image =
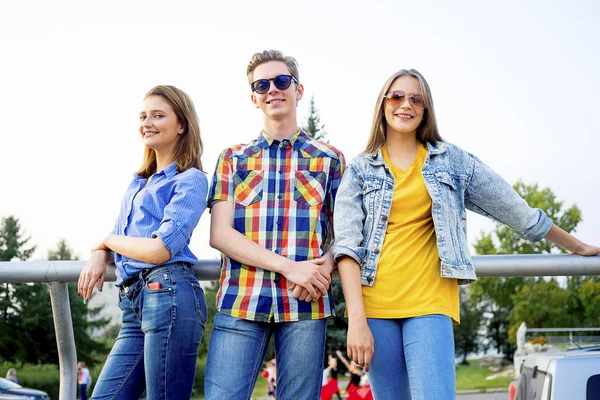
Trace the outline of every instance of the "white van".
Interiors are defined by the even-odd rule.
[[[535,353],[527,355],[521,367],[521,373],[517,385],[515,400],[600,400],[600,346],[553,353]]]

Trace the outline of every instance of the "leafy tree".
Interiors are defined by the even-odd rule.
[[[536,279],[519,277],[508,277],[506,278],[482,278],[472,285],[470,292],[471,299],[484,307],[487,318],[487,328],[489,341],[496,347],[498,352],[502,352],[510,359],[515,349],[513,336],[509,336],[509,331],[515,298],[519,301],[524,297],[518,296],[525,288],[536,284]],[[532,254],[555,253],[563,250],[544,240],[537,243],[533,243],[517,235],[514,231],[500,223],[496,223],[495,229],[490,233],[482,234],[474,246],[477,254]],[[568,232],[573,231],[581,220],[581,211],[574,205],[567,209],[549,188],[540,189],[537,184],[527,185],[519,180],[513,187],[527,202],[530,206],[544,210],[551,219],[561,228]],[[534,289],[526,289],[536,291],[544,291],[542,287]],[[518,328],[521,321],[512,323],[517,325],[513,330]],[[533,327],[532,322],[527,321],[528,325]],[[576,307],[576,301],[570,300]],[[553,295],[558,293],[552,290]]]
[[[17,302],[15,296],[17,290],[22,290],[29,286],[26,284],[14,284],[2,283],[0,287],[0,327],[0,357],[12,361],[18,359],[23,356],[26,351],[26,347],[21,338],[21,332],[19,326]],[[8,261],[19,260],[24,261],[30,258],[35,250],[36,246],[29,246],[30,237],[24,235],[18,218],[14,216],[3,218],[0,224],[0,261]]]
[[[528,327],[564,327],[577,325],[577,322],[569,312],[568,297],[569,295],[566,289],[560,287],[558,283],[555,279],[547,280],[540,278],[522,287],[519,292],[512,296],[514,304],[514,308],[510,316],[511,323],[508,333],[511,339],[516,337],[516,332],[522,321],[526,321]]]
[[[581,283],[577,289],[577,294],[576,298],[580,301],[577,303],[581,308],[581,322],[580,326],[585,327],[596,327],[600,326],[600,277],[596,276],[588,279],[581,280]]]
[[[307,118],[306,123],[303,127],[303,129],[308,135],[310,137],[323,142],[328,143],[327,133],[324,129],[325,125],[320,122],[320,116],[318,111],[315,105],[314,94],[311,98],[309,108],[309,114]]]
[[[68,286],[72,320],[77,351],[78,359],[85,359],[87,364],[93,366],[95,362],[91,355],[94,353],[103,353],[107,351],[106,347],[103,343],[97,342],[91,337],[91,330],[103,327],[110,321],[105,318],[97,318],[103,307],[103,306],[90,308],[89,304],[83,304],[77,292],[77,284],[71,281]],[[52,261],[69,260],[77,259],[72,250],[64,239],[58,241],[56,250],[48,250],[48,260]],[[54,337],[54,328],[51,334]]]
[[[459,293],[460,299],[460,315],[461,320],[460,324],[454,326],[454,332],[455,354],[463,357],[461,364],[468,365],[467,355],[478,351],[483,348],[482,339],[479,332],[483,324],[483,310],[474,302],[468,298],[467,289],[461,288]]]

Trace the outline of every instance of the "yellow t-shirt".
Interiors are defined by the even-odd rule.
[[[384,160],[391,170],[395,180],[393,199],[387,228],[375,279],[374,286],[361,286],[365,310],[367,318],[405,318],[433,314],[441,314],[449,316],[456,323],[460,321],[459,309],[458,283],[456,279],[440,277],[440,262],[431,210],[432,203],[423,179],[421,172],[427,153],[427,148],[420,143],[414,163],[405,172],[391,163],[387,150],[384,145],[383,150]]]

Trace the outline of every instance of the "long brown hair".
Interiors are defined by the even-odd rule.
[[[374,154],[386,143],[387,127],[384,109],[385,106],[384,101],[385,96],[396,79],[403,76],[410,76],[417,79],[425,104],[423,119],[417,129],[417,140],[422,143],[440,141],[442,143],[443,139],[439,133],[436,120],[433,101],[430,88],[424,77],[415,69],[403,69],[390,76],[383,86],[379,94],[375,108],[371,130],[367,145],[363,153]]]
[[[178,121],[182,126],[184,131],[179,137],[174,149],[173,158],[177,165],[177,171],[180,173],[190,168],[196,168],[202,171],[202,165],[201,158],[203,151],[203,145],[200,134],[199,119],[193,103],[191,99],[185,92],[171,85],[160,85],[153,88],[145,95],[144,99],[153,96],[159,96],[169,104],[177,117]],[[156,172],[157,167],[155,150],[149,148],[145,148],[143,162],[136,174],[147,178]]]

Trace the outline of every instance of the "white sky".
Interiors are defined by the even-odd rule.
[[[598,167],[600,91],[600,3],[593,1],[343,1],[212,1],[209,6],[200,1],[136,1],[97,1],[12,1],[3,3],[0,15],[0,110],[2,135],[0,145],[0,218],[15,214],[38,248],[33,259],[42,259],[63,237],[81,258],[87,258],[90,247],[111,230],[123,194],[133,172],[141,163],[142,145],[137,129],[139,108],[144,94],[156,84],[173,84],[185,90],[194,100],[200,117],[205,150],[203,162],[210,179],[219,153],[227,146],[255,138],[262,128],[262,114],[251,105],[245,69],[252,53],[273,47],[297,58],[306,94],[299,106],[299,121],[303,123],[312,93],[332,143],[350,159],[365,147],[377,94],[387,77],[400,68],[417,68],[431,84],[442,137],[477,155],[512,184],[518,179],[552,189],[567,205],[578,204],[584,215],[576,235],[585,241],[600,244],[600,183]],[[214,258],[219,255],[208,246],[209,213],[205,213],[192,239],[191,250],[200,258]],[[469,242],[473,243],[481,230],[493,227],[482,217],[469,214]]]

